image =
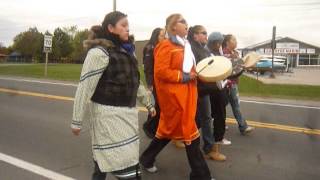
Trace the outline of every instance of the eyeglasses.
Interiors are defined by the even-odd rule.
[[[182,20],[177,21],[177,23],[187,24],[186,20],[184,19],[180,19]]]
[[[205,31],[201,31],[203,32],[199,32],[196,34],[200,34],[207,35],[207,32]]]

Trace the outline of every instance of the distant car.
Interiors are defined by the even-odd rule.
[[[251,68],[250,71],[257,71],[261,73],[262,74],[269,71],[269,73],[272,69],[272,59],[264,58],[263,57],[256,65],[256,67]],[[273,66],[275,71],[285,71],[286,67],[285,62],[285,60],[281,59],[274,59],[274,61]]]

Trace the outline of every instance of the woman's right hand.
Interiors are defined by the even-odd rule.
[[[193,72],[189,72],[191,73],[183,73],[182,83],[188,83],[188,82],[196,79],[197,77],[197,73]]]
[[[197,73],[193,72],[190,72],[190,78],[191,80],[195,80],[197,77]]]

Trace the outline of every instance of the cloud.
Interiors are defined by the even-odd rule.
[[[4,44],[2,45],[8,46],[13,40],[14,36],[20,33],[21,32],[26,30],[27,26],[5,19],[4,19],[0,17],[0,42]]]
[[[130,31],[135,34],[137,40],[143,40],[149,38],[152,31],[155,27],[164,27],[166,17],[172,13],[180,13],[184,15],[190,25],[201,24],[205,26],[209,32],[218,31],[235,34],[238,38],[239,46],[242,47],[270,39],[272,31],[272,26],[277,25],[277,36],[291,36],[297,39],[315,44],[320,46],[320,24],[318,23],[320,18],[320,2],[317,0],[250,0],[243,1],[235,0],[214,1],[210,0],[165,0],[160,1],[156,0],[117,0],[117,9],[128,14],[130,25]],[[88,28],[92,25],[101,23],[105,14],[112,10],[112,1],[98,0],[85,1],[85,0],[72,1],[60,0],[51,1],[45,0],[30,0],[26,1],[20,0],[11,0],[0,3],[0,41],[7,45],[11,44],[14,36],[20,32],[26,30],[30,27],[35,26],[44,33],[46,30],[53,31],[57,27],[76,25],[81,29]]]

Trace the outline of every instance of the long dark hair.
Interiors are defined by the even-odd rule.
[[[163,29],[158,27],[159,28],[155,28],[152,32],[151,36],[147,44],[148,45],[152,45],[154,48],[159,42],[158,38],[160,33]]]
[[[119,11],[113,11],[115,12],[108,13],[105,17],[101,25],[97,25],[92,27],[91,30],[92,31],[95,33],[96,38],[106,38],[111,40],[120,41],[121,41],[118,35],[111,33],[108,29],[108,25],[110,25],[115,26],[120,19],[128,17],[127,16],[127,15]]]
[[[227,42],[229,42],[233,36],[232,34],[226,34],[228,35],[224,35],[224,39],[222,44],[222,48],[226,48],[227,46]]]
[[[200,25],[197,25],[189,27],[188,32],[187,38],[189,42],[195,42],[194,37],[195,34],[199,33],[200,30],[205,28],[203,27],[205,26]]]

